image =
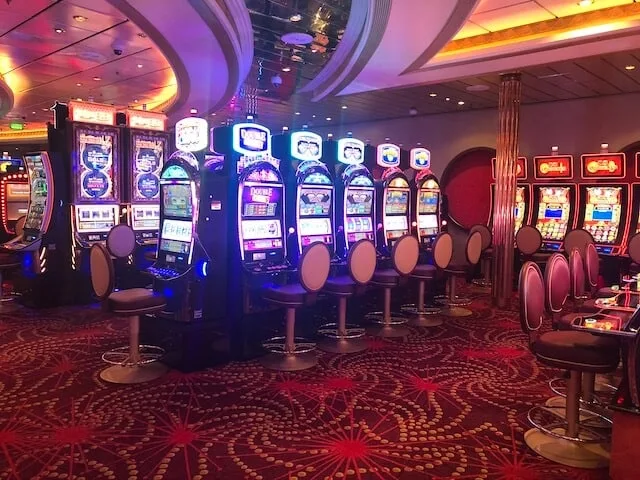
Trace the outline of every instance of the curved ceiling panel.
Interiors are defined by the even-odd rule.
[[[0,74],[0,118],[4,117],[13,107],[14,102],[14,98],[13,93],[11,89],[8,84],[4,80]]]

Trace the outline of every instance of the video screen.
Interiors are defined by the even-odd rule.
[[[301,236],[331,235],[332,231],[330,219],[326,218],[321,219],[304,219],[300,220],[299,225],[299,232]]]
[[[242,236],[244,240],[270,239],[282,237],[282,231],[281,224],[279,219],[273,219],[271,220],[244,220],[241,222]]]
[[[418,214],[433,214],[437,213],[439,199],[439,195],[437,192],[429,191],[419,191]]]
[[[583,228],[592,234],[596,243],[607,244],[614,244],[617,240],[622,208],[621,187],[586,187],[587,199],[587,203],[585,207],[585,212]]]
[[[373,226],[371,217],[347,217],[346,229],[347,233],[373,232]]]
[[[299,195],[299,216],[326,216],[330,215],[331,211],[332,197],[333,189],[309,188],[303,188]]]
[[[539,206],[536,227],[541,234],[544,240],[562,241],[567,231],[571,205],[570,192],[569,187],[540,187],[538,194]]]
[[[384,216],[384,222],[385,230],[389,231],[390,230],[408,230],[408,220],[406,216]]]
[[[115,222],[118,206],[110,205],[80,205],[75,208],[76,216],[76,232],[83,233],[108,232],[115,226]]]
[[[371,215],[372,211],[374,193],[373,189],[360,189],[348,188],[345,196],[346,206],[345,210],[347,215]]]
[[[192,193],[190,184],[166,184],[162,186],[164,213],[165,216],[173,217],[192,218],[193,216]]]
[[[190,252],[192,236],[192,225],[191,221],[164,219],[161,231],[159,249],[163,251],[178,254],[187,254]],[[164,260],[168,263],[174,263],[178,260],[184,260],[184,258],[177,258],[170,255],[166,255]]]
[[[403,190],[393,190],[389,189],[386,193],[385,204],[385,214],[400,214],[405,215],[408,211],[409,191]]]
[[[438,225],[437,216],[435,215],[418,215],[418,228],[423,229],[430,229],[434,228],[437,229]]]
[[[244,185],[242,193],[242,213],[243,217],[273,217],[279,215],[282,192],[282,187],[278,186],[260,185]]]
[[[30,188],[30,202],[29,209],[25,223],[24,228],[29,229],[40,230],[42,227],[48,193],[48,185],[46,172],[41,155],[30,155],[25,157],[25,162],[28,168]]]
[[[132,227],[135,231],[144,230],[151,230],[156,231],[159,229],[160,219],[160,205],[140,205],[138,206],[132,206]]]

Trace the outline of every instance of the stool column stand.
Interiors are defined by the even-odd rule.
[[[374,336],[386,338],[399,338],[408,336],[409,330],[405,325],[406,321],[404,318],[392,317],[391,312],[391,288],[386,287],[384,290],[384,306],[381,321],[372,320],[378,324],[368,329],[369,333]],[[367,315],[372,319],[377,317],[379,313],[374,313]]]
[[[318,342],[318,348],[323,351],[334,353],[356,353],[367,349],[367,345],[364,339],[365,329],[346,325],[347,307],[347,296],[340,296],[338,299],[338,323],[323,326],[317,332],[325,337]]]
[[[451,274],[448,279],[448,297],[445,301],[447,308],[442,311],[442,315],[453,317],[463,317],[473,315],[472,311],[462,306],[470,304],[470,300],[465,298],[458,299],[456,295],[456,275]]]
[[[426,280],[418,280],[418,299],[417,306],[407,305],[402,307],[402,312],[410,316],[410,320],[409,323],[414,326],[423,327],[433,327],[443,325],[443,320],[433,315],[443,312],[441,308],[433,307],[425,308],[425,300]]]
[[[263,343],[263,347],[269,352],[266,356],[261,357],[259,361],[264,367],[275,370],[282,371],[297,371],[311,368],[317,364],[318,359],[314,352],[316,345],[302,338],[295,337],[296,307],[286,307],[285,320],[285,336],[272,338]]]

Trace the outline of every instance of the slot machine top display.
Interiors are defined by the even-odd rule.
[[[119,154],[120,132],[116,126],[116,108],[111,106],[82,102],[69,102],[69,119],[72,124],[72,193],[74,237],[82,243],[106,240],[107,234],[118,221],[120,197],[120,158]]]
[[[383,222],[384,236],[390,248],[395,239],[409,233],[409,213],[410,187],[407,178],[399,167],[400,163],[400,149],[397,145],[386,143],[378,145],[376,159],[377,165],[385,168],[382,178],[383,184]]]

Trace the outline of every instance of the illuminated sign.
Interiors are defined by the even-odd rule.
[[[518,157],[516,164],[516,179],[527,179],[527,157]],[[497,160],[494,156],[492,159],[492,176],[494,180],[496,177],[496,164]]]
[[[431,161],[430,156],[430,151],[424,148],[413,148],[410,152],[410,164],[411,168],[418,170],[423,170],[430,169],[430,165]]]
[[[581,156],[581,174],[582,178],[622,178],[625,176],[626,158],[624,153],[607,153],[605,154],[585,154]]]
[[[385,168],[396,167],[400,166],[400,148],[394,144],[387,143],[378,145],[377,150],[377,165]]]
[[[315,160],[319,160],[322,156],[322,137],[314,133],[305,131],[301,132],[292,132],[290,138],[290,156],[300,161]]]
[[[127,119],[129,128],[134,128],[158,131],[165,131],[166,125],[166,115],[152,112],[137,110],[127,110]]]
[[[365,146],[363,142],[357,139],[351,138],[343,138],[338,140],[337,145],[338,147],[337,160],[341,163],[349,165],[354,165],[362,163],[364,160],[364,150]]]
[[[24,128],[24,124],[21,122],[11,122],[9,125],[10,129],[13,130],[23,130]]]
[[[566,178],[568,179],[573,177],[573,157],[570,155],[553,155],[551,156],[538,156],[534,157],[534,176],[536,179],[557,178]]]
[[[188,117],[177,122],[175,126],[175,143],[176,149],[188,152],[194,152],[201,151],[207,148],[208,144],[208,124],[205,119],[192,117]]]
[[[68,103],[69,111],[69,116],[72,121],[77,122],[81,122],[111,126],[115,125],[116,108],[112,106],[93,103],[89,103],[72,101]]]
[[[242,123],[233,126],[233,150],[243,155],[248,155],[252,156],[259,155],[271,155],[271,135],[269,129],[261,125],[250,123]]]

